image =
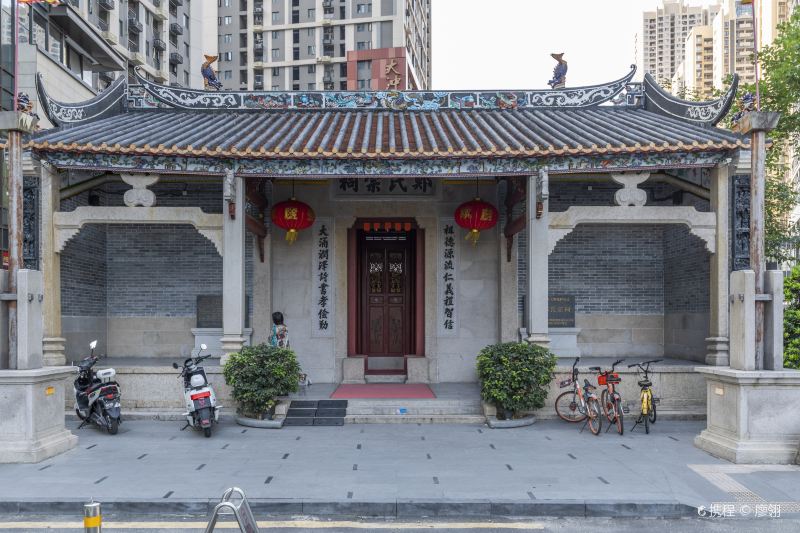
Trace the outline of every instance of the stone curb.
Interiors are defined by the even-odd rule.
[[[487,425],[492,429],[515,428],[530,426],[536,422],[536,416],[526,416],[520,419],[500,420],[495,416],[487,416]]]
[[[298,515],[322,516],[402,518],[449,517],[491,518],[510,517],[606,517],[667,518],[697,517],[697,508],[676,501],[664,500],[629,502],[605,500],[535,500],[529,501],[507,500],[428,500],[406,499],[367,502],[284,499],[255,499],[247,499],[255,515],[287,516]],[[124,499],[101,500],[103,515],[134,515],[138,516],[159,515],[209,517],[219,499]],[[44,500],[31,499],[23,501],[0,501],[0,514],[69,515],[82,516],[83,499]]]
[[[241,426],[265,429],[278,429],[282,428],[285,419],[269,420],[261,420],[236,415],[235,418],[236,423]]]

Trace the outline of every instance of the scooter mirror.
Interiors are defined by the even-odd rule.
[[[173,361],[172,366],[174,369],[178,369],[179,367],[180,366],[176,363],[174,362]]]
[[[93,340],[90,344],[90,349],[94,350],[96,348],[97,344],[97,340]]]
[[[203,344],[200,345],[200,347],[202,350],[206,350],[207,349],[207,345],[203,343]]]

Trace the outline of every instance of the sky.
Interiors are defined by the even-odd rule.
[[[601,83],[622,77],[636,61],[636,35],[642,25],[642,11],[654,9],[662,0],[432,0],[432,89],[529,89],[546,88],[556,62],[549,55],[564,51],[564,59],[568,62],[567,87]],[[713,0],[691,0],[692,5],[709,5]]]

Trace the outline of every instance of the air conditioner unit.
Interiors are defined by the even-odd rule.
[[[324,55],[326,56],[321,56],[317,57],[317,63],[329,63],[332,61],[332,57],[330,56]]]

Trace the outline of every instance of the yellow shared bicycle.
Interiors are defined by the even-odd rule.
[[[652,388],[652,383],[649,377],[650,369],[650,365],[663,361],[658,359],[628,365],[628,368],[638,367],[637,373],[643,373],[643,378],[637,382],[641,389],[640,396],[640,403],[641,409],[640,414],[631,431],[642,422],[648,435],[651,428],[648,427],[656,422],[657,415],[656,406],[659,402],[659,399],[653,396]]]

